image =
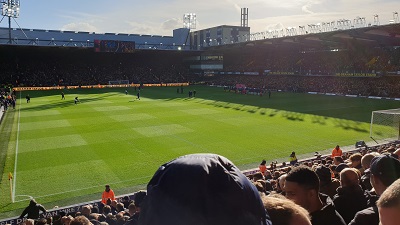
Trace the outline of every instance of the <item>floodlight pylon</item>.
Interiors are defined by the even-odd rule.
[[[11,19],[12,17],[15,21],[15,18],[18,18],[20,13],[20,0],[1,0],[1,11],[3,18],[6,17],[8,17],[9,30],[9,44],[12,44],[11,33]]]

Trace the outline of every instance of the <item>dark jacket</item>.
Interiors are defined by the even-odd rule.
[[[27,214],[28,214],[27,217],[29,219],[38,219],[40,214],[40,211],[45,212],[46,212],[46,209],[41,205],[36,203],[36,201],[32,199],[30,202],[29,206],[25,208],[25,209],[22,213],[20,217],[21,218],[22,218]]]
[[[266,225],[271,223],[263,205],[259,194],[256,188],[243,174],[234,164],[224,157],[213,154],[193,154],[180,157],[172,161],[161,166],[147,185],[147,195],[142,202],[139,220],[140,225],[244,225]]]
[[[372,186],[370,182],[370,173],[368,169],[368,171],[366,170],[364,175],[361,178],[361,183],[365,191],[366,190],[371,190],[372,188]]]
[[[378,225],[379,223],[379,216],[378,209],[376,205],[376,201],[378,200],[378,196],[371,195],[369,198],[368,203],[369,207],[356,213],[356,214],[352,220],[349,224],[350,225]]]
[[[368,207],[367,204],[368,199],[366,193],[362,190],[361,186],[357,185],[358,186],[343,187],[339,187],[337,190],[337,194],[334,196],[333,201],[336,209],[343,218],[347,224],[348,223],[354,218],[354,217],[357,212],[364,209]]]
[[[374,207],[370,207],[356,213],[355,217],[353,219],[349,224],[350,225],[378,225],[379,223],[379,217],[378,210],[376,206],[372,206]]]
[[[320,194],[321,199],[324,204],[323,208],[317,211],[310,213],[312,225],[347,225],[341,216],[335,209],[332,199],[328,196],[324,194]]]
[[[331,179],[331,181],[329,182],[321,182],[320,189],[320,193],[326,194],[327,195],[331,198],[333,198],[334,195],[337,194],[336,190],[340,185],[340,184],[339,180],[335,179]]]

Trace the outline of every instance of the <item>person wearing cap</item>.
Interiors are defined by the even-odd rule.
[[[350,168],[349,167],[346,163],[339,163],[341,164],[337,165],[333,171],[335,178],[339,179],[339,175],[342,170],[346,168]]]
[[[341,158],[343,153],[339,146],[338,144],[332,151],[331,158],[334,158],[336,156],[340,156]]]
[[[388,187],[383,193],[377,202],[378,209],[379,213],[380,223],[382,225],[395,225],[399,223],[400,201],[400,179],[398,179]]]
[[[395,181],[400,178],[400,161],[394,158],[389,155],[380,155],[372,159],[370,168],[371,178],[370,177],[371,184],[374,189],[378,197]],[[379,225],[379,218],[378,209],[375,203],[371,203],[371,206],[367,208],[356,213],[355,217],[348,225]]]
[[[106,184],[108,185],[105,185],[105,190],[102,194],[102,202],[103,204],[107,204],[107,200],[110,199],[111,201],[115,200],[115,195],[113,190],[111,188],[110,190],[110,185]]]
[[[340,214],[336,211],[333,203],[330,197],[326,195],[319,192],[319,179],[316,173],[306,166],[300,166],[292,169],[287,175],[285,185],[286,197],[306,209],[310,213],[312,225],[344,225],[346,224]]]
[[[333,201],[336,209],[343,218],[348,224],[354,217],[357,212],[366,208],[367,208],[368,195],[366,194],[359,184],[360,183],[359,176],[356,171],[352,168],[344,168],[340,173],[340,182],[341,186],[337,188],[337,194],[333,197]]]
[[[193,154],[183,156],[162,165],[156,172],[147,185],[147,194],[141,205],[141,209],[139,220],[139,225],[222,225],[226,224],[233,225],[272,225],[269,216],[262,203],[260,195],[255,187],[232,162],[222,156],[211,154]]]

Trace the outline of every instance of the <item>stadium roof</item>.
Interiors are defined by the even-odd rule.
[[[269,49],[277,47],[283,48],[285,47],[293,49],[305,50],[313,50],[318,51],[339,49],[347,49],[352,46],[373,47],[387,47],[400,46],[400,23],[396,24],[392,24],[383,26],[373,26],[369,27],[345,30],[338,30],[330,32],[306,34],[304,35],[289,36],[277,38],[272,38],[232,44],[209,47],[208,50],[223,50],[227,51],[244,47],[262,49]]]

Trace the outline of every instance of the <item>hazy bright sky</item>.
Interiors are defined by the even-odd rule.
[[[56,0],[21,0],[21,6],[20,17],[16,20],[22,28],[66,30],[98,32],[129,33],[139,34],[172,35],[172,30],[183,26],[182,18],[184,13],[197,13],[197,30],[222,25],[240,25],[240,8],[244,7],[249,8],[249,25],[251,29],[251,33],[317,23],[335,21],[341,19],[349,19],[353,21],[357,16],[365,17],[367,22],[374,23],[374,14],[379,14],[380,24],[387,24],[389,20],[393,19],[393,12],[400,12],[400,0],[196,0],[108,0],[70,0],[66,1]],[[8,27],[8,20],[4,19],[0,24],[1,27]],[[12,27],[18,27],[13,20]]]

